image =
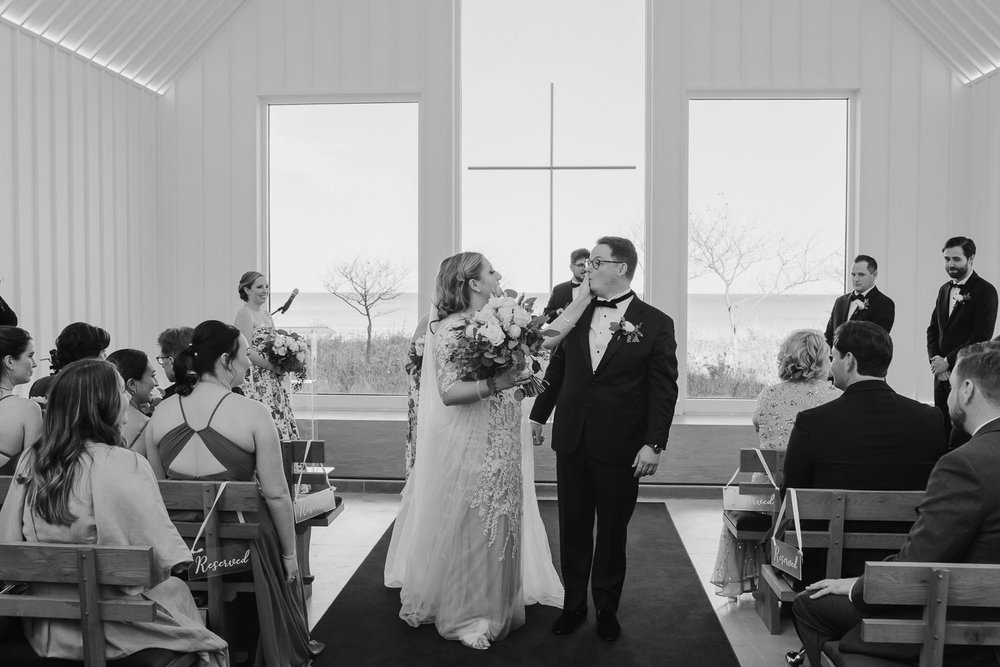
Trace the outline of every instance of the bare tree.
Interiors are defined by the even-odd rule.
[[[815,237],[803,239],[769,238],[766,233],[750,226],[735,224],[730,218],[728,204],[724,202],[720,205],[709,207],[703,215],[693,213],[689,214],[689,279],[712,274],[722,282],[729,323],[729,330],[734,358],[739,359],[738,329],[744,319],[758,306],[769,298],[786,293],[800,286],[837,276],[838,253],[818,254],[815,249]],[[734,291],[737,281],[756,266],[765,262],[773,264],[774,269],[757,277],[758,294],[740,297]]]
[[[349,260],[342,261],[329,271],[324,282],[324,288],[367,319],[367,335],[365,353],[365,360],[369,362],[372,342],[372,326],[373,318],[393,312],[389,310],[375,311],[376,305],[394,300],[400,295],[400,288],[409,271],[405,268],[397,265],[388,260],[368,260],[359,256]]]

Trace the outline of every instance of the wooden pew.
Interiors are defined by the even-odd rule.
[[[816,548],[826,550],[826,578],[841,578],[844,549],[881,551],[899,549],[905,541],[907,533],[847,531],[844,522],[863,521],[894,522],[903,527],[917,519],[917,509],[924,496],[924,491],[873,491],[797,489],[800,520],[804,521],[827,521],[827,530],[802,530],[802,548]],[[761,583],[755,603],[758,614],[771,634],[780,634],[780,605],[793,602],[796,592],[790,583],[791,578],[768,564],[761,566]],[[797,540],[794,529],[789,525],[784,538],[785,542],[796,546]],[[791,517],[790,507],[785,510]]]
[[[76,594],[68,597],[40,596],[28,592],[18,595],[0,595],[0,616],[59,619],[72,619],[80,622],[82,631],[84,660],[81,664],[90,667],[120,664],[119,660],[108,662],[105,657],[105,639],[101,621],[150,622],[155,619],[155,605],[152,601],[124,599],[101,600],[99,585],[130,586],[151,586],[153,578],[153,556],[151,547],[119,547],[30,543],[0,543],[0,580],[11,582],[77,584]],[[185,667],[196,662],[197,655],[178,653],[164,649],[147,649],[124,659],[131,665],[154,667]],[[66,665],[65,661],[39,658],[22,636],[15,640],[0,644],[0,660],[6,665],[28,666],[54,664]]]
[[[320,487],[328,484],[328,470],[326,466],[324,442],[319,440],[281,441],[283,468],[291,498],[296,498],[296,486],[299,482],[313,486]],[[324,513],[296,523],[296,551],[298,555],[300,575],[302,579],[306,600],[311,596],[313,577],[311,572],[309,558],[312,528],[329,526],[344,510],[343,500],[338,496],[336,500],[337,504],[335,508]],[[300,475],[296,470],[301,464],[311,470]]]
[[[213,552],[227,543],[258,539],[261,529],[258,523],[239,523],[219,520],[219,512],[251,512],[266,511],[255,482],[229,482],[208,520],[199,546]],[[197,512],[206,517],[215,500],[221,482],[159,480],[159,488],[166,508],[172,512]],[[239,592],[254,592],[253,581],[228,581],[222,576],[210,576],[205,579],[187,581],[189,588],[193,591],[207,591],[208,607],[207,626],[228,641],[233,634],[227,626],[223,606],[224,601],[230,600]],[[189,547],[202,525],[202,519],[180,520],[176,518],[172,522]]]
[[[922,606],[922,617],[888,617],[883,611],[878,618],[863,619],[861,634],[865,641],[891,643],[921,644],[919,667],[939,667],[943,665],[945,645],[967,645],[1000,646],[1000,622],[947,620],[948,609],[955,607],[973,607],[994,609],[1000,619],[1000,565],[986,564],[871,562],[866,565],[864,598],[867,603],[883,605]],[[826,667],[869,664],[871,657],[839,652],[839,642],[828,642],[824,645],[822,664]],[[912,665],[906,662],[894,662],[882,659],[881,665]]]
[[[745,448],[740,451],[739,471],[734,482],[738,486],[739,494],[755,496],[777,494],[768,478],[757,452],[761,453],[776,482],[780,487],[783,463],[785,452],[780,450]],[[724,510],[723,515],[724,525],[737,540],[758,543],[765,539],[770,533],[774,513],[732,510]]]

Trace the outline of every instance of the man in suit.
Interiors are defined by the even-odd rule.
[[[923,562],[1000,563],[1000,486],[995,482],[1000,476],[1000,346],[994,343],[973,344],[958,353],[956,365],[951,374],[952,390],[948,399],[952,423],[973,436],[968,443],[942,457],[931,474],[917,520],[895,559],[902,562]],[[840,651],[876,655],[892,659],[913,660],[920,646],[867,643],[860,639],[860,622],[864,617],[877,616],[878,609],[864,605],[864,576],[857,578],[817,581],[797,597],[793,608],[797,630],[812,665],[820,664],[820,652],[824,642],[841,638]],[[944,665],[999,665],[994,647],[950,647],[945,650]],[[895,471],[887,471],[886,477],[891,477]]]
[[[573,276],[571,280],[556,285],[553,289],[548,302],[543,311],[551,324],[573,300],[586,272],[587,262],[591,255],[587,249],[582,248],[573,251],[570,256],[571,263],[569,267]]]
[[[944,414],[947,427],[951,433],[950,444],[953,449],[969,439],[961,429],[952,429],[949,418],[948,397],[950,391],[949,374],[954,365],[958,350],[971,343],[989,340],[993,336],[998,310],[998,298],[996,288],[972,270],[977,248],[970,238],[959,236],[947,240],[942,251],[946,271],[951,279],[940,287],[927,331],[927,352],[934,381],[934,403]]]
[[[667,315],[636,297],[629,287],[638,261],[634,244],[621,237],[600,238],[588,263],[589,286],[596,298],[586,309],[555,351],[545,376],[547,387],[536,399],[531,415],[534,443],[540,443],[542,426],[556,408],[552,445],[557,454],[557,487],[560,529],[560,557],[565,593],[563,612],[553,625],[554,634],[570,633],[586,618],[588,579],[597,616],[597,635],[610,642],[618,638],[620,630],[617,614],[626,568],[627,527],[636,503],[639,477],[654,474],[667,441],[678,394],[674,322]],[[597,522],[596,545],[594,538],[595,513]]]
[[[897,394],[885,381],[893,350],[891,337],[884,329],[870,322],[854,320],[840,325],[835,334],[831,368],[835,386],[844,392],[841,396],[825,404],[799,413],[790,435],[784,462],[783,488],[824,488],[866,490],[923,490],[935,463],[946,451],[947,441],[943,417],[935,408]],[[844,552],[843,571],[851,575],[863,573],[865,553],[848,550]],[[807,557],[803,581],[808,584],[824,575],[825,563],[820,559]]]
[[[834,332],[840,325],[847,321],[869,321],[883,328],[889,334],[894,323],[895,307],[893,300],[879,290],[875,285],[878,273],[878,265],[875,259],[867,255],[858,255],[854,260],[851,271],[853,291],[836,299],[827,325],[825,336],[828,344],[832,349]]]

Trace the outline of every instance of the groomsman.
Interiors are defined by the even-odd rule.
[[[573,250],[570,256],[571,263],[569,267],[572,273],[572,279],[554,286],[548,303],[543,311],[548,317],[549,324],[556,319],[573,300],[586,272],[587,261],[590,257],[590,251],[584,248]]]
[[[879,291],[875,284],[878,273],[878,265],[875,259],[867,255],[858,255],[854,260],[851,272],[853,291],[838,298],[835,302],[827,325],[825,335],[828,344],[832,349],[834,333],[839,326],[847,321],[869,321],[890,333],[894,322],[895,308],[893,300]]]
[[[951,429],[948,407],[948,398],[951,388],[949,379],[958,351],[971,343],[987,341],[993,336],[998,310],[998,297],[996,288],[972,270],[977,248],[972,239],[960,235],[947,240],[942,251],[946,272],[951,279],[940,287],[927,331],[927,350],[931,372],[934,378],[934,402],[945,416],[946,426],[951,432],[950,445],[953,448],[964,443],[969,437],[960,429]]]

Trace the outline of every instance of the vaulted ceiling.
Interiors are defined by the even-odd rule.
[[[990,74],[1000,67],[1000,3],[996,0],[886,0],[937,52],[966,84]]]
[[[37,35],[143,86],[162,94],[189,61],[247,0],[0,0],[0,20]],[[970,83],[1000,68],[1000,0],[884,0],[923,37],[964,83]]]
[[[162,92],[191,59],[246,0],[0,0],[0,19],[36,35],[156,92]]]

